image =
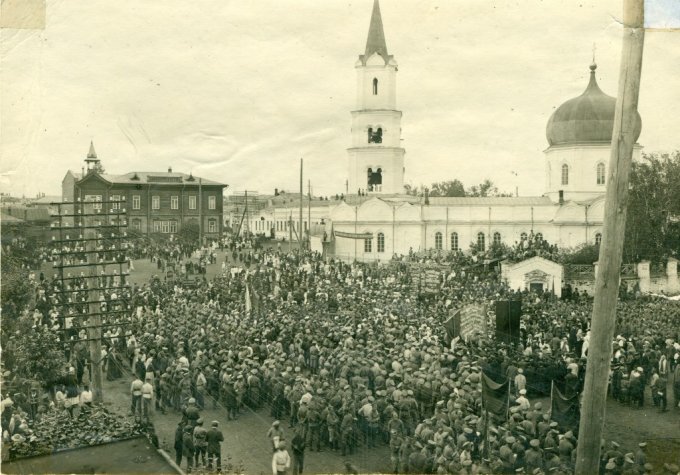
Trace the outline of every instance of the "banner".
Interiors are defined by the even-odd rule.
[[[352,239],[372,239],[374,234],[370,233],[353,233],[338,231],[334,231],[334,236],[336,237]]]
[[[443,326],[446,332],[446,342],[450,345],[451,341],[460,335],[460,310],[455,310],[452,314],[449,319],[444,322]]]
[[[483,407],[488,412],[504,418],[507,416],[507,413],[509,401],[509,381],[507,380],[503,383],[498,383],[491,379],[486,374],[482,373],[482,395]]]
[[[462,308],[460,312],[460,328],[459,333],[462,338],[466,340],[471,337],[477,335],[486,336],[487,328],[487,310],[485,305],[475,304],[469,304]]]
[[[579,423],[580,415],[578,395],[568,398],[564,397],[552,380],[551,403],[551,420],[558,423],[560,429],[564,432],[571,430],[576,434]]]
[[[252,306],[250,295],[249,286],[246,282],[245,299],[245,310],[248,314],[251,312]]]

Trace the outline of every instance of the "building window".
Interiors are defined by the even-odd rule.
[[[495,232],[493,235],[493,243],[495,246],[499,246],[500,245],[502,241],[501,239],[501,235],[499,232]]]
[[[442,248],[442,234],[441,232],[437,232],[436,234],[435,232],[435,249],[437,250],[441,250]]]
[[[208,209],[211,210],[215,210],[216,208],[216,197],[213,195],[212,195],[208,197]]]
[[[384,253],[385,251],[385,237],[383,233],[378,233],[377,238],[377,252],[380,253]]]
[[[459,242],[458,235],[456,232],[452,232],[450,236],[450,244],[451,250],[456,251],[460,250],[459,249]]]
[[[367,173],[367,188],[369,192],[378,192],[382,191],[382,183],[383,173],[382,168],[379,168],[374,172],[372,168],[368,168]]]
[[[132,198],[132,206],[133,210],[139,210],[141,207],[141,200],[140,195],[133,195]]]
[[[153,222],[153,232],[156,233],[160,233],[161,231],[161,221],[155,220]]]
[[[370,238],[364,240],[364,252],[367,253],[371,253],[372,251],[372,238]]]
[[[210,219],[208,222],[208,232],[211,233],[216,233],[217,231],[217,221],[213,219]]]
[[[568,185],[569,183],[569,169],[568,165],[564,164],[563,164],[561,168],[561,184],[564,185]]]
[[[153,233],[161,233],[166,234],[173,233],[177,233],[178,227],[178,222],[175,220],[153,220]]]
[[[84,201],[87,202],[94,202],[93,206],[93,210],[101,210],[102,208],[102,195],[85,195],[84,197]]]
[[[158,196],[152,196],[152,210],[159,210],[160,208],[160,197]]]
[[[178,225],[177,221],[173,220],[172,220],[170,221],[169,222],[169,232],[173,234],[177,233],[178,231]]]
[[[378,79],[376,78],[374,78],[372,83],[373,87],[373,95],[378,95]]]
[[[479,232],[477,235],[477,246],[480,251],[485,251],[485,236],[483,232]]]
[[[601,244],[602,238],[602,234],[600,233],[596,233],[595,238],[595,244],[599,246]]]
[[[383,131],[381,127],[378,127],[375,131],[372,127],[368,127],[368,143],[378,143],[378,144],[382,143],[382,137]]]
[[[189,209],[191,210],[195,210],[197,207],[197,197],[194,195],[190,195],[188,199],[189,201],[188,200]]]
[[[120,203],[121,199],[121,195],[110,195],[111,207],[112,210],[117,210],[121,209]]]
[[[596,170],[597,178],[597,185],[604,185],[605,183],[605,167],[604,163],[598,163],[597,166],[597,172]]]
[[[179,197],[175,195],[176,196],[171,196],[171,209],[173,210],[177,210],[179,207]]]
[[[137,218],[136,218],[132,220],[132,229],[136,231],[141,231],[141,220]]]

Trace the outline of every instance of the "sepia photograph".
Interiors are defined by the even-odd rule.
[[[0,338],[1,472],[9,474],[385,474],[680,475],[680,0],[353,0],[157,0],[0,0]]]

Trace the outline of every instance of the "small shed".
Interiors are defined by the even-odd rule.
[[[564,276],[564,269],[562,265],[540,257],[534,257],[520,262],[512,263],[506,260],[501,263],[501,278],[514,290],[546,291],[553,292],[557,297],[561,297],[561,293]]]

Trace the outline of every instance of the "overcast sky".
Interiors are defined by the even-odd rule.
[[[2,30],[1,188],[16,195],[58,194],[66,169],[80,170],[92,139],[107,172],[180,170],[229,184],[231,190],[296,189],[299,157],[305,157],[305,177],[312,180],[315,195],[343,192],[347,171],[346,149],[350,144],[350,114],[355,98],[355,60],[364,50],[373,0],[176,0],[150,1],[128,0],[47,0],[47,24],[44,30]],[[398,108],[403,111],[403,144],[406,149],[406,181],[416,185],[457,178],[469,186],[489,177],[505,192],[519,187],[520,196],[542,194],[546,122],[556,107],[585,90],[595,43],[598,81],[603,91],[615,97],[621,50],[621,0],[540,1],[424,0],[382,0],[381,7],[388,49],[398,62]],[[680,32],[647,32],[639,107],[643,125],[639,142],[649,151],[680,149]]]

